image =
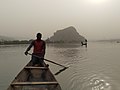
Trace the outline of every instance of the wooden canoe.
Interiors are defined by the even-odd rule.
[[[31,65],[32,62],[30,61],[23,69],[15,78],[10,85],[7,90],[62,90],[59,84],[52,73],[51,72],[49,68],[48,67],[32,66]]]

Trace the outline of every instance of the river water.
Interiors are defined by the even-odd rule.
[[[65,66],[66,66],[70,67],[63,72],[56,76],[55,76],[58,82],[60,83],[62,90],[120,90],[120,43],[102,42],[88,42],[88,47],[82,47],[78,44],[51,44],[47,45],[46,54],[45,58],[59,63]],[[28,45],[1,45],[0,48],[0,90],[6,90],[8,86],[14,78],[23,68],[29,61],[30,60],[30,56],[26,56],[25,57],[24,52]],[[61,69],[62,67],[46,62],[47,63],[50,65],[50,68],[53,73],[55,73]]]

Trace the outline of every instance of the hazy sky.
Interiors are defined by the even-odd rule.
[[[48,37],[52,36],[55,31],[58,30],[71,26],[74,26],[81,35],[85,36],[88,40],[93,39],[103,39],[120,38],[120,0],[0,0],[0,35],[16,37],[33,38],[35,38],[35,34],[38,32],[42,33],[44,39]]]

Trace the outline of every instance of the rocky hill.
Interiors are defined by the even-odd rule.
[[[53,42],[62,42],[67,43],[78,42],[85,41],[85,37],[81,36],[74,27],[71,26],[71,27],[66,28],[61,30],[57,30],[52,37],[51,37],[46,41]]]

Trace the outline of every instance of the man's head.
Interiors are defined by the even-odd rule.
[[[38,38],[36,39],[41,39],[42,38],[42,34],[41,33],[37,33],[36,37]]]

